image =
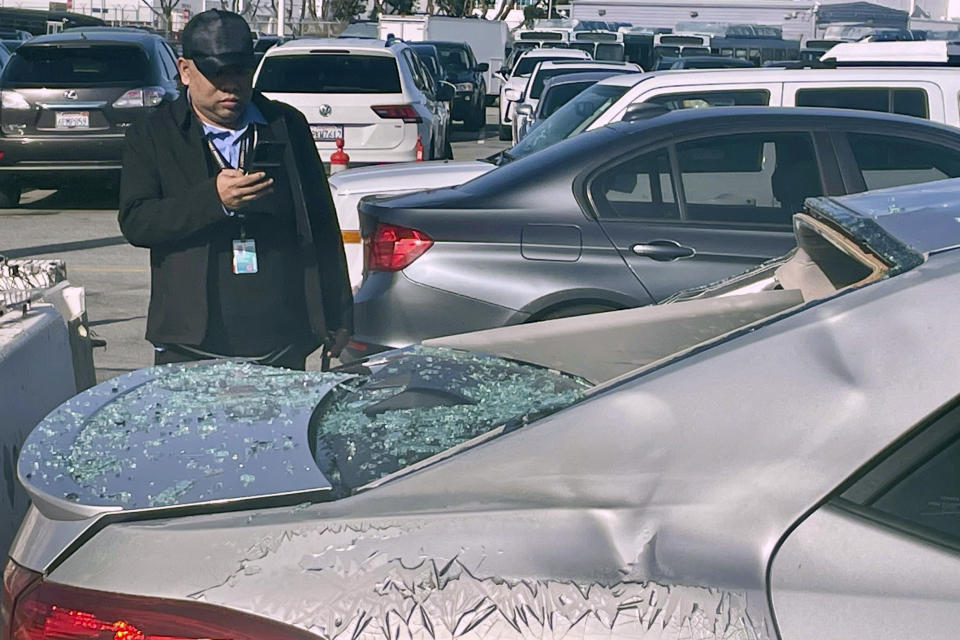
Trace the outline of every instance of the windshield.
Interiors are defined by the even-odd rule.
[[[533,78],[529,94],[529,98],[538,99],[541,97],[545,82],[551,78],[562,75],[591,72],[597,71],[597,68],[571,68],[567,67],[565,68],[541,69]]]
[[[585,130],[616,101],[626,93],[628,87],[605,85],[595,85],[581,93],[532,130],[515,146],[508,152],[510,157],[517,158],[525,156],[545,148]]]
[[[354,94],[401,93],[401,87],[396,59],[391,56],[339,53],[321,54],[269,56],[264,59],[256,80],[256,88],[262,92],[295,93],[331,93]]]
[[[594,81],[587,81],[583,82],[567,83],[553,86],[544,95],[542,101],[538,107],[538,117],[541,119],[546,119],[581,92],[594,84]]]
[[[523,56],[518,62],[514,70],[512,75],[517,76],[526,76],[530,74],[538,63],[547,61],[570,60],[570,56]]]
[[[146,54],[140,46],[116,44],[76,45],[72,43],[68,46],[28,45],[19,47],[3,70],[3,83],[32,86],[65,85],[69,86],[145,82],[149,75],[149,66]]]
[[[466,51],[459,47],[448,47],[440,45],[436,45],[439,53],[441,64],[445,70],[450,70],[459,69],[461,70],[470,68],[470,62]]]

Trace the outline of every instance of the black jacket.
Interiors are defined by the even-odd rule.
[[[208,264],[213,225],[222,222],[225,216],[216,188],[216,169],[203,138],[203,131],[183,92],[177,100],[164,105],[128,129],[123,153],[119,220],[121,231],[131,244],[151,249],[151,293],[145,338],[154,343],[201,344],[207,331],[208,307]],[[305,118],[298,110],[255,93],[253,101],[267,121],[271,139],[285,143],[284,169],[289,178],[292,200],[296,212],[298,245],[289,249],[298,252],[303,269],[304,299],[310,336],[303,336],[306,346],[319,347],[327,332],[345,328],[352,332],[352,298],[339,226],[325,174]]]

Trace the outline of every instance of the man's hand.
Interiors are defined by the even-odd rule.
[[[329,335],[328,339],[325,343],[324,348],[329,355],[335,358],[339,356],[348,343],[350,338],[350,334],[348,330],[344,329],[340,329]]]
[[[234,210],[241,209],[260,198],[269,195],[273,190],[273,179],[262,172],[247,174],[237,169],[224,169],[217,175],[216,182],[217,189],[220,200],[227,209]]]

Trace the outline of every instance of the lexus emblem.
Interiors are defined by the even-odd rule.
[[[319,107],[319,114],[324,117],[329,116],[332,112],[332,108],[329,104],[324,104]]]
[[[78,100],[78,94],[76,90],[70,89],[72,90],[66,90],[63,95],[65,99],[74,100]]]

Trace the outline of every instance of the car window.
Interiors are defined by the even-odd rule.
[[[114,84],[144,82],[150,77],[147,53],[138,45],[106,44],[80,48],[71,46],[21,46],[4,69],[2,79],[5,84],[16,84],[22,86]]]
[[[955,149],[931,143],[886,135],[850,133],[847,137],[861,175],[868,190],[934,181],[949,178],[960,177],[960,153]]]
[[[662,105],[672,110],[721,106],[769,106],[770,92],[764,89],[749,89],[747,90],[703,91],[662,94],[650,98],[645,101]]]
[[[170,75],[170,80],[176,80],[179,76],[179,71],[176,64],[176,57],[170,47],[165,42],[160,45],[161,54],[160,56],[162,63]]]
[[[408,49],[404,49],[402,54],[406,62],[415,85],[421,92],[430,93],[429,86],[429,81],[425,74],[414,53]]]
[[[680,143],[676,149],[686,208],[686,218],[692,222],[790,225],[793,214],[801,210],[806,197],[823,195],[815,152],[810,135],[806,133],[775,132],[738,134],[713,137]]]
[[[269,56],[264,58],[257,79],[256,88],[263,92],[368,94],[402,93],[397,62],[393,56],[332,53],[321,54]]]
[[[901,444],[874,465],[839,496],[841,504],[854,504],[865,514],[924,537],[931,536],[960,545],[960,408],[955,407],[932,421],[930,425]]]
[[[566,60],[570,60],[570,57],[558,56],[545,56],[541,57],[525,56],[519,60],[512,74],[515,76],[519,75],[522,76],[530,74],[538,63],[549,61]]]
[[[562,140],[584,131],[614,103],[626,93],[628,87],[604,85],[594,85],[581,93],[558,110],[534,130],[522,139],[519,143],[508,151],[512,157],[521,157],[550,146]]]
[[[679,219],[679,212],[675,198],[668,151],[663,149],[654,152],[638,156],[600,173],[591,183],[590,190],[599,217],[617,219]]]
[[[529,92],[529,97],[535,99],[539,99],[543,92],[544,86],[546,81],[554,77],[561,75],[572,75],[580,73],[596,72],[600,70],[596,68],[572,67],[543,69],[542,66],[532,78],[531,86]]]
[[[538,117],[544,119],[548,117],[584,90],[594,84],[593,80],[588,82],[565,83],[560,85],[555,85],[542,95],[542,99],[540,105],[538,105]]]
[[[905,88],[901,89],[879,88],[862,89],[852,88],[830,88],[828,89],[799,89],[796,93],[795,106],[846,108],[893,113],[929,119],[928,99],[926,91],[919,88]]]

